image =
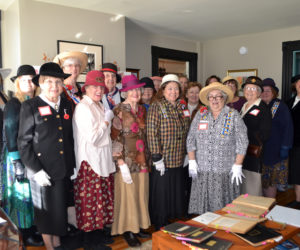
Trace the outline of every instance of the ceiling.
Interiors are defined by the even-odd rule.
[[[262,32],[268,30],[284,28],[300,25],[300,0],[83,0],[33,0],[38,1],[102,12],[117,15],[122,15],[151,32],[184,39],[202,41],[251,33]],[[15,0],[0,0],[0,9],[5,9]]]

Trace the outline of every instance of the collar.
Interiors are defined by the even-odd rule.
[[[56,108],[54,108],[57,103],[58,107],[60,107],[61,98],[62,97],[58,96],[58,102],[56,103],[49,101],[45,95],[41,93],[39,96],[40,98],[54,109]]]
[[[107,93],[106,96],[108,96],[108,95],[112,97],[118,93],[119,91],[120,90],[116,87],[114,88],[116,88],[114,92]]]

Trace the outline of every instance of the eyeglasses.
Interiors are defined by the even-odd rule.
[[[224,98],[222,97],[224,96],[220,95],[218,96],[209,96],[206,98],[210,101],[217,100],[218,101]]]
[[[250,91],[256,91],[259,90],[255,87],[245,87],[245,90]]]

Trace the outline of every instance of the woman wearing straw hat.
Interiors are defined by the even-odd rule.
[[[237,111],[225,105],[233,99],[233,93],[229,87],[225,86],[218,82],[214,82],[202,89],[199,94],[200,99],[202,103],[208,106],[208,111],[198,112],[192,122],[187,139],[187,148],[189,159],[189,172],[193,179],[189,207],[189,213],[196,214],[201,214],[207,211],[214,211],[220,209],[237,197],[240,193],[240,187],[239,185],[242,181],[242,166],[245,153],[248,145],[247,130],[245,125]]]
[[[71,74],[69,75],[71,76],[64,80],[64,92],[66,96],[69,100],[72,100],[75,104],[79,103],[80,100],[82,96],[81,88],[77,82],[77,80],[79,76],[86,68],[88,62],[88,58],[86,53],[81,52],[77,51],[70,51],[68,52],[63,52],[56,56],[53,61],[54,62],[60,65],[63,70],[65,74]]]
[[[110,109],[105,110],[103,105],[100,101],[106,89],[105,86],[103,73],[94,69],[87,74],[85,83],[82,88],[83,97],[79,104],[76,106],[73,118],[73,128],[76,162],[76,178],[74,184],[74,189],[77,224],[79,229],[85,232],[96,232],[89,234],[85,234],[85,245],[89,246],[94,244],[92,236],[97,234],[98,242],[106,244],[113,243],[112,239],[104,239],[104,234],[103,229],[106,224],[112,224],[113,220],[114,194],[114,187],[113,174],[115,171],[115,166],[112,156],[112,145],[110,136],[111,128],[110,130],[111,121],[114,116]]]
[[[31,188],[33,198],[35,223],[39,231],[42,235],[46,248],[50,250],[56,249],[57,250],[62,249],[59,236],[65,235],[67,231],[67,202],[68,180],[74,171],[75,164],[72,121],[72,104],[66,99],[60,96],[63,90],[63,80],[71,76],[64,73],[58,64],[50,62],[42,65],[40,69],[40,73],[34,77],[32,81],[42,89],[40,95],[22,103],[20,114],[19,132],[18,139],[18,146],[22,162],[26,166]]]
[[[183,165],[186,152],[186,138],[190,122],[190,113],[186,106],[180,102],[181,92],[181,88],[179,80],[177,76],[173,74],[168,74],[163,77],[160,89],[156,95],[154,100],[149,109],[147,115],[147,140],[152,159],[154,165],[151,172],[151,189],[150,206],[151,220],[157,230],[168,223],[168,219],[172,219],[182,217],[186,215],[186,205],[184,171]]]
[[[115,116],[112,123],[112,134],[113,146],[114,159],[117,166],[117,172],[115,176],[114,220],[112,227],[112,235],[123,234],[123,235],[129,246],[133,247],[141,244],[137,237],[144,238],[151,237],[140,229],[147,229],[150,225],[150,221],[148,209],[149,185],[149,177],[147,160],[146,129],[146,109],[139,103],[142,93],[142,87],[146,84],[141,82],[133,75],[123,76],[122,83],[122,87],[121,92],[125,93],[125,101],[115,106],[114,111]]]
[[[22,163],[18,149],[17,142],[21,104],[22,102],[35,96],[37,91],[37,86],[32,82],[32,78],[36,75],[35,69],[30,65],[21,65],[17,71],[17,75],[11,78],[11,80],[16,86],[15,97],[8,101],[4,109],[4,137],[6,142],[4,146],[3,173],[3,207],[5,211],[18,227],[22,234],[25,245],[41,246],[43,243],[41,236],[37,237],[35,235],[35,231],[32,227],[33,223],[33,206],[29,181],[26,176],[25,166]]]

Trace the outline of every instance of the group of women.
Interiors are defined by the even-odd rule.
[[[4,131],[5,139],[2,176],[2,205],[20,229],[29,229],[34,223],[48,250],[64,249],[59,238],[68,232],[68,223],[85,232],[85,247],[99,247],[110,249],[105,245],[114,242],[106,233],[109,227],[111,235],[123,235],[129,246],[141,245],[139,238],[145,238],[150,236],[145,230],[152,224],[158,229],[169,223],[170,219],[181,218],[189,214],[198,214],[219,209],[229,203],[241,193],[273,196],[278,186],[287,185],[287,167],[286,160],[292,147],[292,174],[300,172],[295,166],[299,163],[297,140],[293,139],[293,122],[297,125],[297,96],[292,106],[293,119],[284,103],[277,99],[278,89],[272,79],[261,80],[257,77],[249,77],[243,84],[244,97],[238,97],[239,84],[233,77],[225,77],[222,82],[217,76],[212,76],[203,90],[198,82],[186,83],[187,78],[181,79],[172,74],[159,77],[137,79],[134,75],[123,76],[121,89],[116,88],[118,75],[116,66],[110,63],[104,64],[102,70],[94,70],[87,73],[84,85],[80,88],[76,82],[78,75],[85,69],[87,57],[82,53],[76,52],[57,55],[56,63],[49,62],[42,65],[38,75],[31,65],[22,65],[13,79],[16,85],[16,97],[7,102],[4,109]],[[89,232],[96,232],[100,241],[96,243],[88,239]],[[294,78],[296,90],[300,89],[300,77]],[[293,182],[300,193],[299,179],[293,177]],[[282,136],[278,137],[279,130]]]

